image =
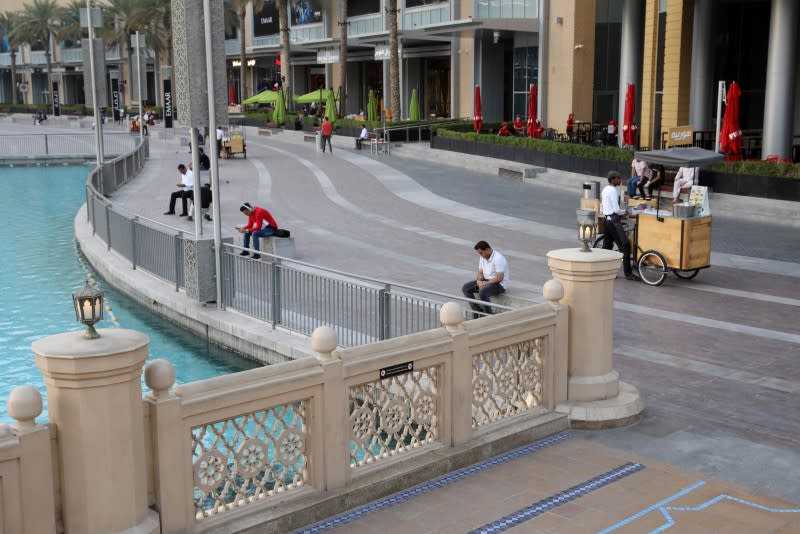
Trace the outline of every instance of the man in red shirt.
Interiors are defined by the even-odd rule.
[[[516,134],[520,136],[524,135],[524,124],[519,114],[517,114],[515,119],[513,123],[513,127]]]
[[[321,129],[322,143],[322,151],[325,152],[326,146],[326,142],[332,154],[331,136],[333,131],[333,126],[326,116],[323,120]]]
[[[250,240],[252,235],[253,241],[253,246],[256,252],[253,256],[253,259],[260,259],[260,248],[259,238],[273,235],[278,227],[277,223],[270,213],[264,208],[246,202],[240,207],[240,211],[248,217],[247,225],[237,227],[238,231],[244,234],[243,245],[245,249],[249,248]],[[244,250],[239,254],[246,257],[250,254],[248,250]]]

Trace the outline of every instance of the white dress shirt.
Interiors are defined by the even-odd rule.
[[[608,183],[604,188],[601,195],[601,211],[604,216],[609,216],[614,214],[623,215],[624,211],[621,210],[619,202],[619,194],[616,187]]]

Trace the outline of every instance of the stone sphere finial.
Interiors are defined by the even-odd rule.
[[[38,390],[28,385],[23,385],[15,388],[9,395],[7,405],[8,412],[11,417],[16,420],[15,428],[19,431],[25,431],[32,430],[36,425],[35,419],[42,413],[43,407],[42,397]]]
[[[338,341],[336,332],[330,326],[322,326],[315,329],[311,336],[311,347],[318,354],[317,357],[320,360],[325,360],[331,358],[333,351],[338,347]]]
[[[174,384],[176,375],[174,367],[169,361],[162,359],[155,359],[146,366],[144,373],[146,385],[152,390],[153,397],[158,398],[166,394]]]
[[[464,318],[462,309],[456,302],[447,302],[442,307],[440,311],[440,322],[445,326],[448,331],[456,331],[462,329],[463,322]]]
[[[556,309],[560,306],[559,302],[564,298],[564,288],[562,282],[555,278],[546,282],[543,287],[543,295],[553,308]]]

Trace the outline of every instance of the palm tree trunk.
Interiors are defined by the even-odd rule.
[[[391,105],[392,116],[395,121],[400,119],[400,94],[399,71],[400,66],[399,55],[398,32],[398,17],[397,0],[388,0],[389,27],[390,69],[390,83]]]
[[[240,90],[240,96],[239,103],[250,95],[248,80],[246,78],[246,56],[245,58],[246,50],[245,42],[246,14],[246,10],[244,7],[240,12]]]
[[[11,62],[11,73],[12,95],[12,104],[16,105],[18,102],[17,72],[16,65],[16,52],[13,47],[10,54]]]
[[[46,49],[47,76],[46,86],[48,91],[49,97],[49,104],[53,115],[55,113],[52,82],[52,64],[50,51],[48,42],[48,46]]]
[[[340,0],[340,14],[339,19],[340,29],[340,52],[339,63],[341,88],[339,98],[339,116],[344,118],[345,114],[346,97],[348,89],[347,84],[347,41],[349,28],[347,18],[348,0]]]
[[[291,109],[293,100],[291,96],[289,69],[289,48],[290,44],[288,22],[288,0],[277,0],[279,20],[280,46],[281,76],[282,88],[286,97],[285,101],[288,109]]]
[[[157,106],[161,105],[161,96],[159,88],[160,72],[160,53],[156,46],[154,49],[154,90],[153,101]]]

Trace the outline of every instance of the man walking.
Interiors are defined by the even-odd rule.
[[[176,184],[178,190],[172,193],[170,197],[169,210],[163,214],[166,215],[174,215],[175,211],[174,210],[176,201],[179,197],[182,202],[182,210],[181,217],[188,216],[187,199],[193,199],[193,175],[192,171],[187,169],[185,165],[181,164],[177,166],[181,178],[181,182]]]
[[[633,274],[630,261],[630,250],[629,241],[622,222],[625,212],[621,210],[619,203],[619,194],[617,188],[622,182],[620,174],[611,170],[608,175],[608,183],[604,188],[601,195],[601,211],[604,217],[603,249],[612,249],[614,242],[623,254],[623,268],[626,280],[639,280],[637,276]]]
[[[509,283],[509,269],[508,264],[504,256],[490,247],[489,243],[483,240],[476,243],[474,248],[479,256],[479,266],[476,279],[465,283],[462,287],[462,293],[466,298],[474,299],[477,292],[480,301],[490,302],[490,297],[496,295],[504,293]],[[470,302],[470,306],[474,312],[489,314],[493,313],[491,307]]]
[[[332,137],[333,128],[332,124],[326,116],[323,121],[321,129],[322,143],[322,149],[323,153],[325,152],[326,142],[332,154],[331,135]]]
[[[243,214],[247,216],[248,220],[246,225],[237,227],[237,231],[244,234],[243,241],[243,246],[245,249],[249,248],[251,236],[253,239],[253,246],[256,252],[252,257],[255,259],[260,259],[260,247],[259,238],[273,235],[278,227],[277,223],[270,213],[265,209],[246,202],[241,205],[240,210]],[[249,256],[250,252],[245,250],[240,253],[241,256]]]

